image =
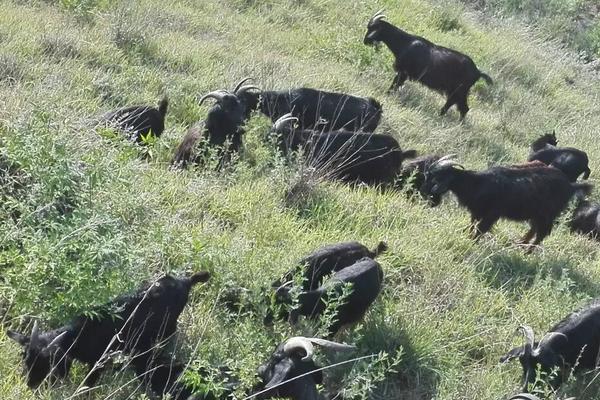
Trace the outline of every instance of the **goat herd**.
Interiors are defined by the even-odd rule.
[[[597,237],[600,233],[599,206],[584,200],[593,188],[589,184],[576,182],[581,174],[585,180],[590,174],[586,152],[575,149],[558,147],[555,133],[542,136],[532,144],[530,157],[525,164],[492,167],[484,171],[470,171],[458,164],[451,156],[429,155],[417,158],[415,150],[402,151],[397,141],[389,135],[374,134],[382,115],[382,108],[378,100],[306,88],[278,91],[262,90],[245,78],[232,91],[218,90],[202,96],[200,103],[210,99],[215,101],[204,122],[192,126],[176,150],[172,162],[174,169],[204,163],[207,148],[219,149],[219,167],[231,161],[231,155],[241,150],[245,122],[258,110],[274,122],[269,137],[274,139],[284,156],[301,155],[310,166],[329,178],[395,188],[408,186],[407,191],[420,194],[433,206],[439,204],[444,194],[451,190],[471,215],[471,235],[475,240],[491,229],[500,218],[529,222],[530,228],[521,241],[529,253],[550,234],[556,219],[574,196],[579,200],[570,223],[572,230]],[[83,384],[91,388],[116,352],[128,354],[136,374],[156,394],[168,393],[175,399],[227,398],[236,387],[235,373],[222,369],[226,390],[222,393],[196,393],[179,378],[186,365],[177,361],[160,345],[176,332],[178,318],[187,302],[192,286],[209,279],[209,272],[200,272],[184,278],[166,276],[141,288],[135,294],[119,297],[99,311],[76,317],[67,326],[41,333],[36,321],[30,336],[8,330],[8,336],[23,346],[28,387],[35,388],[44,382],[66,377],[74,360],[87,364],[89,371]],[[317,389],[323,378],[320,368],[312,359],[314,344],[337,351],[353,350],[351,346],[330,341],[343,325],[359,321],[380,293],[384,272],[375,258],[387,248],[383,241],[372,251],[356,241],[324,246],[305,258],[270,288],[277,305],[265,318],[265,323],[286,319],[293,323],[301,316],[315,319],[324,313],[328,300],[344,293],[344,300],[335,310],[335,318],[326,326],[327,338],[294,337],[278,345],[269,360],[258,369],[259,382],[247,395],[259,398],[281,397],[305,400],[323,398]],[[394,53],[396,75],[389,90],[396,90],[409,78],[448,96],[441,115],[456,104],[462,121],[469,109],[467,100],[470,89],[480,77],[492,85],[491,77],[479,71],[468,56],[407,33],[385,21],[385,16],[379,12],[370,19],[364,41],[365,45],[377,45],[382,42]],[[502,362],[518,358],[523,366],[523,391],[527,392],[539,371],[550,376],[549,382],[556,388],[572,370],[595,369],[600,349],[600,300],[568,316],[536,342],[531,327],[521,326],[526,344],[508,352]],[[103,121],[129,134],[131,138],[143,145],[148,134],[159,137],[163,131],[169,101],[165,97],[157,107],[137,106],[120,109],[103,116]],[[536,396],[524,393],[513,398],[532,399]],[[303,279],[301,286],[294,283],[300,275]]]

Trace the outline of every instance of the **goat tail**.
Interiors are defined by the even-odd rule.
[[[205,282],[207,282],[210,278],[210,273],[207,271],[200,271],[190,276],[190,282],[192,286],[198,283]]]
[[[489,85],[493,85],[494,83],[492,78],[487,74],[480,71],[480,79],[483,78],[486,82]]]
[[[584,174],[582,178],[585,180],[587,180],[589,177],[591,173],[591,169],[590,171],[589,167],[585,167],[587,168],[584,170]]]
[[[388,250],[388,246],[386,242],[382,241],[380,241],[377,246],[372,252],[374,257],[376,257],[381,254],[387,251]]]
[[[167,112],[168,106],[169,101],[167,96],[165,95],[160,101],[158,105],[158,110],[160,114],[164,117],[165,116]]]
[[[383,110],[382,109],[382,106],[380,102],[374,98],[373,97],[369,97],[368,99],[371,106],[375,108],[379,111]]]
[[[416,150],[409,150],[402,152],[402,158],[405,159],[411,159],[417,157],[418,153]]]
[[[572,183],[572,186],[574,190],[574,194],[578,199],[582,199],[589,195],[592,191],[593,187],[593,185],[589,183]]]

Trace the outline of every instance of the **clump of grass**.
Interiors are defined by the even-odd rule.
[[[40,47],[42,54],[59,59],[64,58],[77,58],[80,54],[77,41],[74,38],[63,33],[46,33],[40,37]]]
[[[0,82],[5,82],[11,84],[17,83],[22,80],[25,76],[25,72],[26,70],[24,64],[18,59],[16,55],[3,53],[0,53]]]

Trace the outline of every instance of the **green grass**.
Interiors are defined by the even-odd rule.
[[[468,215],[450,196],[435,210],[402,194],[321,182],[293,201],[285,198],[300,172],[281,163],[262,139],[270,124],[258,115],[249,122],[244,151],[231,169],[220,173],[211,170],[169,171],[170,156],[188,126],[203,118],[208,108],[196,106],[197,95],[219,88],[228,88],[246,75],[267,89],[304,85],[380,98],[386,112],[381,131],[393,132],[403,146],[423,152],[455,153],[470,169],[525,160],[532,139],[555,128],[561,144],[585,149],[590,156],[592,171],[599,171],[600,79],[546,33],[515,20],[488,19],[453,0],[440,3],[423,0],[366,2],[325,0],[85,1],[3,1],[0,16],[0,307],[4,327],[23,328],[35,317],[49,328],[165,272],[211,269],[214,277],[208,285],[197,288],[180,321],[179,355],[197,365],[227,365],[238,370],[245,385],[251,386],[255,369],[281,340],[293,334],[314,334],[316,328],[305,322],[294,329],[283,323],[265,329],[261,315],[227,313],[218,303],[228,285],[240,285],[251,289],[250,299],[259,303],[261,288],[295,264],[298,259],[322,244],[355,239],[372,246],[385,239],[391,250],[380,258],[386,274],[385,290],[363,322],[337,338],[358,345],[357,357],[384,352],[376,362],[363,361],[328,371],[325,391],[345,390],[344,398],[401,399],[500,399],[519,390],[520,365],[497,365],[500,356],[522,340],[513,333],[520,323],[529,323],[539,335],[565,314],[600,294],[597,243],[569,234],[562,220],[540,250],[528,257],[513,243],[527,230],[523,224],[504,222],[476,245],[466,237]],[[385,49],[378,52],[361,44],[369,16],[383,6],[390,22],[444,45],[466,52],[497,82],[492,88],[480,82],[474,88],[467,122],[459,125],[456,111],[439,118],[442,97],[412,82],[396,96],[383,94],[393,78],[391,54]],[[88,121],[102,112],[131,102],[155,104],[165,92],[171,100],[166,131],[146,161],[134,145],[89,128]],[[0,332],[0,398],[35,399],[21,378],[20,349]],[[144,398],[131,373],[105,374],[90,399]],[[564,386],[556,397],[598,398],[593,374]],[[44,399],[67,399],[72,395],[86,372],[78,367],[69,382],[38,394]],[[323,365],[345,359],[321,356]]]

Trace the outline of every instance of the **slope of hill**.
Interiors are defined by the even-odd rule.
[[[262,139],[270,124],[257,114],[248,124],[243,155],[227,172],[203,169],[175,173],[167,168],[172,152],[188,126],[204,117],[208,107],[197,107],[197,95],[232,86],[242,77],[251,76],[264,88],[284,88],[303,85],[376,97],[383,103],[385,120],[379,131],[392,133],[405,149],[456,155],[466,167],[475,169],[525,160],[531,140],[555,128],[561,144],[587,150],[594,183],[599,170],[600,78],[540,31],[513,20],[488,19],[453,0],[441,4],[425,0],[384,1],[286,0],[207,0],[191,2],[172,0],[63,0],[59,2],[3,0],[0,16],[0,221],[0,306],[3,323],[0,334],[0,399],[71,399],[86,371],[75,368],[71,381],[34,395],[21,377],[20,349],[3,334],[7,326],[24,327],[35,317],[51,328],[161,273],[210,269],[215,279],[195,292],[181,319],[180,357],[193,360],[188,379],[201,385],[193,370],[204,365],[227,364],[238,371],[246,387],[251,385],[255,369],[281,340],[294,334],[316,334],[309,322],[293,328],[283,323],[265,329],[261,315],[227,313],[218,302],[227,287],[240,285],[250,289],[249,300],[259,302],[261,289],[307,253],[322,244],[356,239],[370,246],[384,239],[391,249],[380,258],[386,274],[384,292],[361,325],[349,328],[338,339],[357,344],[356,357],[372,354],[379,356],[327,371],[326,392],[343,391],[343,398],[402,399],[501,399],[519,389],[521,373],[519,364],[498,365],[499,356],[522,341],[514,332],[519,324],[529,323],[539,335],[567,313],[600,294],[599,244],[569,233],[562,220],[540,250],[528,256],[514,244],[527,228],[522,224],[503,222],[477,244],[467,238],[468,215],[450,196],[435,210],[398,193],[326,183],[308,187],[294,202],[286,198],[286,191],[299,180],[300,171],[282,162]],[[384,6],[390,23],[470,55],[496,82],[491,88],[480,82],[474,87],[468,120],[460,125],[456,111],[439,118],[442,97],[409,81],[398,95],[385,95],[393,75],[388,49],[376,51],[361,44],[371,13]],[[87,122],[101,112],[131,103],[156,103],[164,92],[171,100],[165,133],[145,156],[134,145],[89,128]],[[130,371],[106,373],[89,399],[144,398]],[[554,397],[598,398],[595,373],[565,385]],[[323,364],[342,359],[322,357]]]

